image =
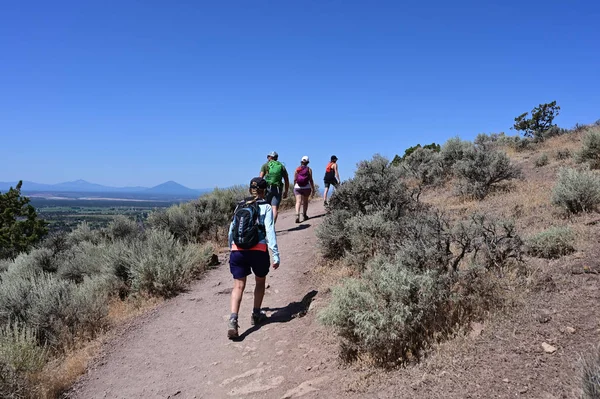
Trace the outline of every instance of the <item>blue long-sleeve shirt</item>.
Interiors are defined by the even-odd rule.
[[[271,205],[267,203],[259,203],[259,223],[265,226],[265,230],[266,236],[260,231],[260,239],[259,243],[267,244],[272,253],[273,263],[280,264],[280,256],[278,248],[272,209]],[[233,222],[232,222],[229,229],[228,236],[229,248],[232,249],[233,239]]]

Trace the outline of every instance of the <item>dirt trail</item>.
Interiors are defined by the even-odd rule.
[[[268,398],[301,397],[331,397],[334,383],[342,370],[338,369],[333,346],[324,342],[324,330],[317,324],[313,308],[304,316],[306,305],[320,301],[322,296],[307,276],[316,259],[316,241],[314,231],[324,215],[323,201],[313,201],[309,210],[310,219],[299,225],[294,223],[293,211],[280,214],[277,226],[278,241],[282,257],[281,268],[271,272],[267,280],[269,286],[262,306],[269,307],[270,322],[266,325],[250,328],[250,317],[254,284],[250,277],[240,312],[240,341],[234,342],[225,338],[232,281],[226,257],[221,259],[221,265],[191,287],[189,292],[176,297],[133,323],[121,336],[108,343],[103,353],[68,395],[73,398],[192,398],[255,397]]]

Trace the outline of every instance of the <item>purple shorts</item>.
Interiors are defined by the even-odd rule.
[[[236,279],[241,279],[253,273],[258,277],[266,277],[270,268],[270,257],[268,251],[252,250],[245,250],[243,251],[231,251],[229,260],[230,264],[230,270],[235,280]]]
[[[308,196],[311,194],[312,189],[310,188],[294,188],[294,193],[295,195]]]

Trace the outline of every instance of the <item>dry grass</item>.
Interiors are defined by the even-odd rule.
[[[75,347],[67,349],[64,355],[49,362],[40,373],[31,377],[31,381],[35,386],[36,398],[43,399],[51,399],[59,397],[71,387],[82,374],[84,374],[89,364],[99,353],[103,344],[113,337],[115,329],[110,330],[97,336],[94,340],[76,343]],[[108,319],[111,327],[116,328],[157,307],[164,300],[154,297],[127,298],[124,302],[118,299],[112,300],[109,305]]]
[[[48,363],[42,372],[37,376],[38,386],[37,391],[40,399],[50,399],[58,397],[72,386],[72,385],[85,371],[90,361],[96,356],[100,349],[103,341],[102,337],[88,343],[78,349],[70,351],[60,358]]]

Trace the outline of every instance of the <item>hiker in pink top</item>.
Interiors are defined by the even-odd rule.
[[[296,200],[295,210],[296,208],[296,217],[295,222],[300,224],[300,219],[299,217],[301,204],[303,207],[303,222],[309,219],[307,212],[309,199],[310,195],[314,196],[316,192],[313,180],[311,167],[308,167],[309,161],[309,156],[303,156],[301,160],[301,165],[295,170],[294,181],[294,192]]]

